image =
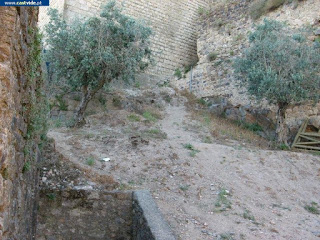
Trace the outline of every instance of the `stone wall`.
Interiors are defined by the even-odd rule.
[[[94,240],[102,240],[106,239],[115,240],[176,240],[167,222],[164,219],[151,195],[149,191],[109,191],[97,190],[75,189],[53,190],[48,188],[41,190],[38,219],[37,240],[59,240],[68,239],[85,240],[89,239]]]
[[[163,217],[158,207],[151,196],[150,192],[146,191],[134,191],[133,194],[133,214],[132,237],[133,240],[174,240],[176,239],[170,227]]]
[[[42,190],[40,194],[40,199],[38,219],[37,240],[55,240],[70,239],[83,240],[92,239],[97,240],[101,239],[124,240],[131,240],[132,212],[132,192],[109,192],[97,191],[75,190],[54,191],[48,190]]]
[[[253,30],[253,23],[259,24],[265,17],[281,21],[287,21],[290,27],[298,28],[305,24],[313,24],[320,19],[320,1],[316,0],[312,0],[300,1],[297,6],[294,2],[283,6],[278,9],[263,16],[254,23],[249,17],[249,6],[253,0],[232,0],[227,3],[214,4],[206,16],[203,16],[198,41],[198,52],[199,62],[193,72],[191,87],[192,92],[199,97],[208,98],[212,103],[212,110],[222,113],[233,119],[251,122],[258,122],[265,126],[274,126],[276,107],[270,106],[265,102],[258,104],[247,92],[234,77],[232,63],[235,58],[241,54],[248,45],[248,33]],[[287,112],[287,123],[294,135],[305,117],[320,116],[320,103],[316,107],[311,105],[291,107]],[[190,89],[190,81],[191,77],[189,73],[185,78],[173,80],[173,84],[180,89]]]
[[[0,239],[9,240],[33,239],[35,231],[35,215],[37,207],[36,200],[37,195],[38,177],[37,162],[41,161],[38,146],[39,138],[32,127],[34,122],[32,118],[34,107],[33,103],[39,99],[35,89],[41,89],[40,71],[38,64],[33,62],[37,58],[36,54],[39,53],[39,40],[35,45],[35,40],[37,36],[36,27],[38,16],[38,8],[32,7],[0,7]]]
[[[152,48],[154,55],[156,65],[148,70],[151,75],[165,77],[172,76],[176,68],[184,64],[186,65],[197,60],[197,49],[196,45],[197,35],[197,28],[198,10],[200,6],[205,6],[208,0],[132,0],[128,1],[124,0],[118,0],[119,4],[122,3],[126,13],[135,18],[143,19],[152,27],[154,34],[152,38]],[[101,5],[106,3],[108,0],[65,0],[64,3],[59,4],[59,7],[64,9],[63,14],[66,19],[70,20],[75,17],[91,16],[99,14]],[[42,17],[43,21],[39,21],[41,26],[47,21],[46,17]],[[41,8],[41,11],[45,11],[45,8]]]

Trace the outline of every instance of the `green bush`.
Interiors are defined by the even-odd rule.
[[[303,103],[307,101],[312,101],[317,102],[320,97],[319,91],[320,81],[319,68],[320,70],[320,47],[317,43],[313,44],[307,40],[307,37],[309,29],[302,29],[298,31],[294,31],[286,26],[284,23],[265,19],[263,24],[257,26],[255,31],[249,35],[250,46],[244,53],[242,57],[236,59],[234,66],[237,77],[242,80],[251,95],[255,96],[257,100],[266,99],[269,103],[278,105],[277,120],[277,124],[278,142],[287,144],[287,129],[285,121],[285,113],[288,106]]]

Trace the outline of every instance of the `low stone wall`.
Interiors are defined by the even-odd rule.
[[[133,240],[176,240],[168,224],[163,219],[163,217],[160,212],[150,193],[147,191],[138,191],[133,193],[133,227],[132,225],[133,233]]]
[[[37,233],[37,240],[58,240],[63,239],[86,240],[90,239],[99,240],[108,239],[121,240],[127,240],[131,239],[132,214],[132,192],[107,192],[97,191],[75,190],[54,191],[46,190],[40,192],[40,198]]]
[[[119,240],[173,240],[175,239],[168,225],[163,219],[156,205],[148,191],[139,191],[135,192],[129,191],[115,191],[111,192],[95,190],[77,190],[76,189],[59,191],[45,190],[40,191],[40,201],[38,219],[37,236],[36,240],[63,240],[67,239],[82,240],[98,240],[102,239]]]

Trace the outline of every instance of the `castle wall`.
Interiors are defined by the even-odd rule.
[[[34,77],[31,82],[30,74],[38,75],[41,72],[36,69],[32,73],[28,67],[30,64],[30,55],[33,51],[31,50],[34,43],[35,31],[38,18],[38,8],[34,7],[0,7],[0,122],[0,239],[5,240],[9,239],[12,240],[33,239],[35,232],[35,217],[37,209],[37,205],[38,169],[37,165],[40,159],[39,149],[37,144],[39,136],[32,137],[30,126],[32,119],[30,118],[33,107],[33,102],[31,99],[37,100],[36,89],[40,88],[39,82]]]

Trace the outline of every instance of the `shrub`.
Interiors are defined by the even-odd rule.
[[[287,145],[287,136],[288,130],[285,121],[285,113],[290,103],[293,105],[310,101],[317,102],[320,96],[319,92],[320,78],[319,72],[320,62],[320,49],[319,45],[310,43],[304,35],[309,31],[305,28],[296,32],[288,28],[285,24],[276,21],[264,19],[264,24],[257,26],[255,31],[249,36],[250,46],[241,58],[236,59],[234,66],[237,77],[242,80],[249,92],[259,100],[266,99],[269,103],[278,105],[277,118],[277,128],[278,142],[283,143]],[[302,35],[297,40],[297,34]]]

